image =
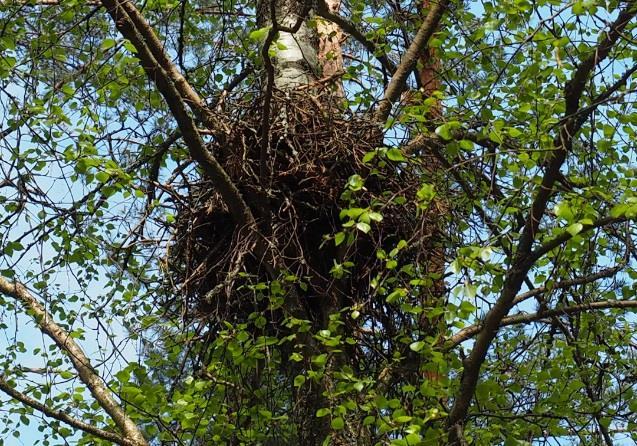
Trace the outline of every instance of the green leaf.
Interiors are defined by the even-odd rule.
[[[111,48],[115,46],[117,42],[115,39],[109,38],[105,38],[107,39],[104,39],[100,47],[101,51],[106,51]]]
[[[364,155],[363,160],[362,158],[363,163],[368,163],[374,159],[377,153],[376,151],[369,151]]]
[[[410,422],[413,418],[413,417],[405,415],[401,415],[394,418],[394,422],[395,421],[398,423],[402,424]]]
[[[390,160],[395,162],[399,162],[406,161],[406,159],[400,150],[396,148],[389,148],[386,153],[386,157]]]
[[[466,282],[463,287],[463,292],[465,296],[471,299],[476,297],[477,293],[477,286],[474,284],[470,282]]]
[[[471,151],[473,150],[475,145],[474,144],[472,141],[463,139],[458,142],[461,149],[462,149],[465,151]]]
[[[567,229],[567,232],[573,236],[574,236],[581,232],[583,228],[583,225],[580,223],[573,223],[575,224],[571,224]]]
[[[457,121],[450,121],[436,128],[435,132],[438,136],[444,140],[448,141],[453,139],[453,131],[457,130],[457,129],[461,128],[461,123]]]
[[[572,11],[575,15],[581,15],[585,13],[584,1],[577,1],[573,4]]]
[[[610,212],[610,216],[613,218],[619,218],[625,215],[626,215],[626,213],[630,207],[630,205],[624,203],[613,206]]]
[[[99,182],[104,183],[110,178],[110,175],[106,172],[102,171],[95,173],[95,177]]]
[[[402,288],[398,288],[392,292],[387,296],[386,301],[389,303],[393,303],[400,299],[400,298],[404,297],[408,294],[407,293],[406,289]]]
[[[518,129],[513,127],[509,127],[507,131],[510,137],[515,138],[516,138],[522,135],[524,133]]]
[[[270,26],[267,26],[250,32],[249,37],[252,40],[257,42],[261,42],[265,40],[271,28]]]
[[[428,203],[436,196],[435,188],[433,184],[424,183],[421,187],[417,192],[416,196],[418,200],[423,202]]]
[[[571,221],[574,217],[574,213],[569,203],[567,202],[562,202],[558,204],[554,207],[555,215],[567,221]]]
[[[364,233],[369,233],[371,229],[371,226],[367,223],[363,222],[359,222],[355,224],[356,228]]]
[[[342,417],[336,417],[338,418],[333,418],[331,421],[331,427],[335,430],[339,430],[344,428],[344,421]]]
[[[364,181],[360,175],[356,174],[349,177],[347,185],[348,188],[353,191],[358,191],[362,189],[364,185]]]

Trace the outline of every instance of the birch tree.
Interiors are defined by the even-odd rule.
[[[633,436],[637,404],[634,396],[635,216],[634,14],[633,2],[492,2],[287,0],[237,1],[0,1],[0,112],[1,296],[5,351],[0,357],[5,436],[30,436],[38,423],[42,444],[414,445],[423,444],[611,444]]]

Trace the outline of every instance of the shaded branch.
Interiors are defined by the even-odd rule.
[[[150,25],[130,0],[101,1],[112,17],[116,7],[121,9],[120,17],[124,19],[123,12],[131,24],[131,28],[143,38],[137,42],[146,47],[156,64],[163,69],[174,85],[182,100],[188,104],[202,122],[209,128],[216,131],[220,134],[228,133],[228,129],[222,121],[216,117],[206,105],[204,101],[194,90],[176,66],[170,59],[162,44]],[[131,41],[138,51],[139,49],[135,43]],[[123,33],[125,38],[131,38]]]
[[[87,387],[101,408],[107,412],[124,437],[128,439],[130,445],[141,446],[149,446],[141,431],[112,396],[112,392],[107,387],[101,378],[93,368],[90,361],[81,348],[64,328],[57,324],[49,313],[23,285],[17,282],[12,283],[0,277],[0,293],[17,300],[23,308],[35,321],[40,331],[50,337],[61,350],[67,354],[77,372],[80,379]]]
[[[255,221],[251,211],[244,200],[236,186],[220,164],[206,148],[192,118],[187,111],[185,100],[198,106],[203,103],[198,96],[192,96],[190,86],[178,72],[175,66],[167,58],[161,47],[155,46],[153,51],[147,45],[150,39],[157,44],[158,40],[148,25],[139,14],[133,5],[128,0],[104,0],[103,2],[121,34],[133,44],[137,51],[137,56],[149,78],[153,80],[166,102],[181,131],[182,137],[188,148],[193,159],[199,163],[206,175],[213,181],[236,223],[241,227],[256,228]],[[171,75],[155,57],[158,52],[162,52],[161,57],[164,64],[168,63]],[[144,28],[145,36],[142,35],[136,25],[140,23]],[[134,10],[135,22],[127,11]]]

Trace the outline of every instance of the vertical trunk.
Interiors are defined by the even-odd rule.
[[[279,29],[278,38],[271,49],[273,74],[271,84],[279,90],[290,93],[302,86],[314,84],[320,85],[334,82],[343,68],[341,45],[342,33],[337,25],[318,19],[315,27],[309,26],[307,19],[312,18],[312,11],[308,12],[304,0],[262,0],[259,10],[259,21],[262,26],[272,26]],[[319,446],[331,431],[328,417],[316,418],[317,409],[329,406],[330,402],[326,394],[331,386],[328,377],[334,374],[327,372],[322,380],[295,389],[291,419],[296,429],[296,443],[306,446]],[[445,298],[445,286],[443,278],[446,263],[443,242],[444,226],[448,205],[444,200],[444,193],[439,193],[439,197],[431,205],[424,219],[428,221],[424,243],[427,259],[427,273],[433,277],[432,284],[422,297],[422,304],[425,308],[443,306]],[[429,97],[441,87],[439,76],[440,62],[434,49],[426,49],[419,61],[419,80],[423,96]],[[420,331],[426,336],[435,336],[444,330],[444,318],[429,318],[426,311],[419,321]],[[352,438],[358,438],[357,444],[366,445],[371,442],[371,437],[361,439],[360,432],[350,432],[349,426],[339,432],[338,436],[333,438],[333,444],[351,444]],[[429,154],[422,154],[430,182],[435,182],[441,170],[440,162]],[[409,374],[408,381],[430,380],[439,381],[443,378],[437,370],[423,371],[417,367]],[[328,314],[340,310],[338,302],[325,295],[323,325],[328,321]],[[347,359],[341,354],[331,356],[326,368],[332,372],[339,369]],[[304,373],[309,365],[310,357],[306,360],[292,365],[291,369],[283,372],[293,376]],[[429,112],[432,129],[442,114],[442,105],[436,102]],[[325,4],[331,12],[338,13],[341,0],[325,0]],[[306,355],[319,354],[319,349],[306,342]],[[343,95],[342,85],[336,83],[336,95]],[[280,30],[281,27],[297,29],[295,33]],[[428,9],[430,0],[423,0],[424,11]],[[419,363],[426,362],[426,358],[417,358]]]
[[[331,80],[336,87],[338,96],[344,96],[342,84],[334,81],[339,74],[343,72],[343,58],[341,46],[341,42],[343,38],[343,33],[339,26],[333,23],[323,20],[317,20],[317,29],[319,37],[319,50],[318,55],[322,78]],[[325,0],[325,4],[331,13],[338,14],[341,2],[340,0]]]
[[[301,20],[300,28],[294,33],[279,30],[279,37],[273,46],[274,52],[272,63],[275,71],[274,84],[277,88],[283,91],[288,91],[300,86],[310,84],[320,79],[332,79],[338,76],[343,70],[343,59],[341,45],[343,34],[341,30],[337,25],[322,19],[318,19],[315,27],[308,26],[308,17],[303,17],[306,8],[305,2],[298,0],[264,0],[259,8],[259,23],[264,26],[273,26],[275,20],[278,26],[286,28],[293,28]],[[330,12],[337,13],[340,8],[341,0],[326,0],[325,3]],[[338,83],[338,89],[342,96],[342,86]],[[311,10],[308,15],[313,15]]]
[[[431,97],[435,92],[441,90],[441,84],[439,74],[441,68],[441,64],[435,48],[427,47],[419,59],[418,66],[418,76],[421,90],[425,98]],[[442,106],[439,100],[430,108],[429,115],[432,120],[438,119],[442,117]],[[423,0],[423,10],[428,11],[430,4],[430,0]],[[426,15],[422,13],[422,18]]]
[[[427,212],[426,220],[428,221],[427,238],[424,245],[427,252],[427,273],[433,276],[433,282],[423,300],[424,308],[439,307],[444,304],[446,299],[444,277],[446,262],[444,246],[444,227],[450,204],[445,199],[445,194],[438,190],[437,196],[432,202]],[[435,49],[427,47],[419,59],[418,68],[418,75],[421,91],[425,99],[430,97],[442,87],[440,76],[441,63]],[[445,322],[443,317],[430,318],[425,311],[421,318],[420,327],[424,335],[435,337],[445,330]],[[424,163],[427,176],[432,183],[439,183],[437,180],[443,167],[438,159],[430,153],[423,153]],[[429,125],[432,130],[436,127],[437,123],[442,117],[443,111],[441,101],[436,101],[428,111]],[[423,373],[426,379],[438,381],[442,378],[436,370],[427,370]],[[430,0],[423,0],[423,11],[428,11],[430,4]]]
[[[340,69],[342,62],[338,45],[338,38],[333,33],[333,27],[320,24],[316,26],[308,26],[308,19],[312,18],[313,12],[307,8],[306,0],[262,0],[259,10],[259,23],[263,26],[271,26],[279,30],[277,39],[270,48],[271,61],[274,77],[269,80],[277,90],[284,92],[290,97],[302,94],[300,87],[315,84],[321,77]],[[295,444],[307,446],[319,446],[330,433],[329,417],[316,418],[316,413],[318,409],[328,406],[329,402],[324,394],[330,385],[324,381],[310,382],[300,387],[293,387],[291,419],[296,431]],[[287,369],[282,371],[290,381],[297,375],[304,375],[311,366],[311,357],[320,353],[317,348],[311,333],[298,334],[297,342],[304,344],[303,361],[287,364]],[[286,119],[285,103],[273,106],[281,119]],[[277,150],[276,143],[278,136],[270,134],[269,130],[263,133],[269,136],[272,149]],[[280,29],[296,29],[294,33]]]
[[[259,9],[259,23],[268,26],[277,26],[287,28],[294,28],[298,21],[302,22],[296,33],[292,33],[284,31],[279,31],[279,37],[273,46],[274,50],[274,56],[271,61],[274,68],[274,86],[281,90],[289,91],[298,86],[309,84],[316,80],[319,69],[318,62],[318,35],[315,29],[308,26],[307,22],[305,2],[297,0],[262,0]]]

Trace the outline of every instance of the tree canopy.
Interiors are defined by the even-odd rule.
[[[637,5],[632,1],[509,0],[497,2],[317,0],[146,0],[0,0],[0,330],[1,441],[54,445],[427,445],[620,444],[637,441],[636,350],[637,172],[635,89]]]

